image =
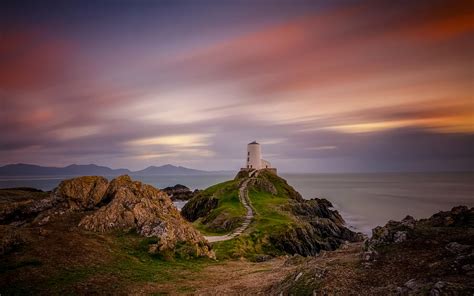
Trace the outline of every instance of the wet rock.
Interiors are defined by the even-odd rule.
[[[149,185],[136,181],[132,181],[129,176],[121,176],[111,181],[105,194],[110,201],[92,214],[85,217],[80,221],[79,226],[85,229],[98,232],[123,231],[135,230],[140,235],[157,238],[156,246],[150,246],[150,252],[165,253],[181,252],[183,255],[215,257],[209,245],[202,235],[183,219],[167,194]]]

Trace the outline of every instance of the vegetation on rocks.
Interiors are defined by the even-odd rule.
[[[327,201],[322,199],[304,200],[298,192],[283,179],[269,171],[263,170],[252,176],[246,171],[239,172],[234,180],[226,182],[210,187],[189,201],[182,211],[183,216],[195,223],[200,229],[204,229],[208,233],[221,233],[225,230],[229,232],[239,225],[235,222],[242,218],[246,213],[243,209],[239,211],[235,210],[237,205],[241,204],[238,198],[238,186],[248,179],[247,188],[250,201],[255,213],[255,217],[247,230],[241,235],[229,241],[218,242],[214,244],[214,248],[220,258],[245,257],[260,261],[268,256],[275,256],[283,254],[298,254],[306,256],[318,254],[322,250],[333,250],[337,248],[345,241],[359,241],[363,237],[345,227],[343,219],[335,210],[331,210],[332,205]],[[222,225],[232,225],[223,229]]]
[[[229,232],[238,227],[242,221],[246,211],[239,199],[238,191],[239,185],[239,180],[232,180],[209,187],[205,190],[201,191],[184,206],[181,213],[187,220],[193,222],[196,227],[206,234],[220,234]]]

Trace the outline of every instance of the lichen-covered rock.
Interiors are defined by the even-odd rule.
[[[188,200],[192,198],[194,198],[192,197],[200,191],[198,190],[192,191],[187,187],[183,185],[179,184],[176,185],[171,187],[167,187],[161,190],[163,191],[168,194],[168,195],[173,201],[178,200]]]
[[[54,191],[54,195],[65,203],[66,203],[66,207],[72,210],[85,209],[92,209],[101,203],[108,186],[108,181],[106,178],[98,176],[86,176],[82,177],[79,177],[62,181]]]
[[[204,217],[210,213],[214,209],[218,206],[218,199],[211,196],[204,195],[202,194],[198,194],[184,205],[181,211],[181,215],[187,220],[192,222],[196,220],[201,217]]]
[[[86,216],[80,221],[79,226],[85,229],[98,232],[123,231],[134,230],[141,235],[148,237],[155,237],[159,240],[151,247],[150,251],[156,253],[174,253],[178,248],[187,255],[214,257],[213,253],[203,236],[188,223],[181,216],[166,193],[146,184],[136,181],[132,181],[129,176],[120,176],[110,182],[104,198],[108,203],[90,215]]]

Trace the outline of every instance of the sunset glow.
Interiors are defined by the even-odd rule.
[[[391,170],[400,167],[410,170],[466,170],[474,167],[474,9],[471,1],[358,2],[320,1],[282,2],[235,2],[231,4],[213,2],[211,11],[192,2],[171,4],[157,1],[138,6],[131,2],[120,8],[78,4],[70,6],[34,4],[25,9],[12,3],[0,8],[0,150],[0,164],[24,162],[48,165],[66,165],[72,163],[96,163],[113,167],[139,168],[168,163],[211,169],[232,169],[241,167],[241,146],[254,139],[266,144],[266,151],[275,156],[275,165],[291,172],[303,162],[307,171]]]

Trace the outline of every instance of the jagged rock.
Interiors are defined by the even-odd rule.
[[[72,210],[85,209],[92,209],[98,205],[103,201],[105,193],[108,187],[108,180],[103,177],[95,176],[86,176],[82,177],[79,177],[62,181],[54,191],[54,195],[60,200],[66,203],[66,207]]]
[[[290,211],[300,222],[293,227],[281,232],[270,234],[270,240],[274,245],[288,253],[293,254],[297,253],[305,256],[318,254],[322,250],[333,250],[338,248],[347,241],[356,242],[364,239],[363,235],[352,231],[345,227],[344,222],[338,211],[328,209],[332,207],[331,203],[324,199],[319,199],[315,199],[298,201],[294,200],[289,203],[284,209]]]
[[[402,221],[390,221],[383,227],[379,226],[373,229],[371,238],[368,245],[374,247],[394,243],[400,243],[417,237],[414,231],[417,227],[425,228],[438,227],[474,227],[474,208],[470,209],[464,206],[453,207],[452,211],[440,212],[427,219],[416,220],[410,216],[405,217]]]
[[[469,208],[465,206],[454,207],[451,211],[443,211],[433,215],[433,216],[428,219],[419,221],[427,225],[435,227],[474,227],[474,208]]]
[[[188,200],[192,198],[194,198],[192,197],[200,191],[198,190],[192,191],[187,187],[183,185],[179,184],[176,185],[171,187],[167,187],[163,189],[162,189],[173,201],[178,200]]]
[[[85,217],[80,221],[79,226],[91,231],[106,232],[117,230],[124,231],[134,230],[145,237],[155,237],[159,240],[155,245],[150,246],[150,251],[155,253],[182,252],[186,255],[214,257],[207,242],[198,231],[183,219],[166,193],[155,188],[137,181],[132,181],[129,176],[121,176],[111,181],[105,194],[105,199],[109,201],[107,205],[103,206],[92,214]],[[180,250],[175,249],[180,246]]]

